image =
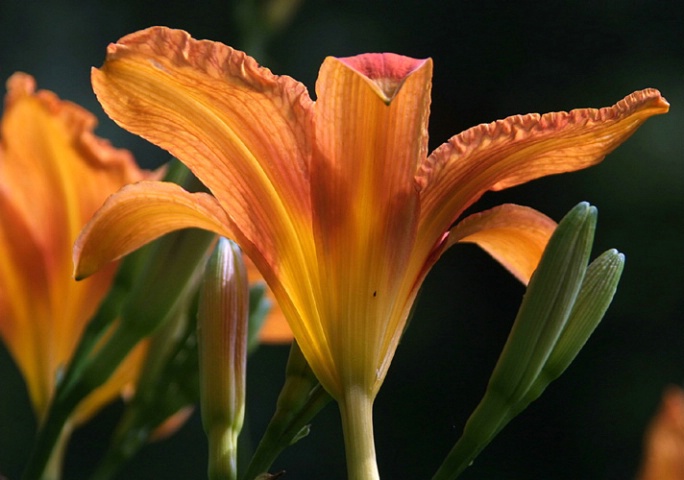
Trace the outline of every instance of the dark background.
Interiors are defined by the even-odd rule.
[[[595,253],[614,247],[626,254],[627,264],[620,289],[604,321],[567,373],[498,436],[461,478],[472,479],[633,479],[640,460],[643,432],[666,384],[684,382],[684,302],[683,298],[684,230],[684,1],[597,0],[568,2],[450,1],[309,1],[304,1],[293,21],[257,58],[276,73],[292,75],[312,88],[323,57],[388,50],[416,57],[433,57],[435,65],[430,133],[432,149],[465,128],[514,114],[611,105],[635,89],[658,87],[673,106],[669,115],[652,119],[602,164],[586,171],[543,179],[513,189],[485,196],[476,209],[510,201],[536,207],[557,220],[579,201],[587,200],[600,209]],[[380,472],[385,479],[428,479],[458,437],[467,417],[480,398],[523,294],[522,285],[475,247],[457,246],[447,253],[428,278],[413,321],[397,353],[375,407],[375,429]],[[89,68],[103,63],[106,45],[128,33],[155,24],[187,29],[193,36],[244,47],[232,1],[34,1],[0,0],[0,79],[19,69],[35,75],[39,85],[95,111],[102,123],[97,133],[132,151],[143,165],[157,165],[168,155],[119,129],[105,118],[89,87]],[[4,347],[0,347],[0,472],[11,480],[18,479],[36,429],[22,382]],[[172,439],[148,446],[122,473],[120,479],[166,478],[173,479],[205,478],[206,445],[197,414]],[[337,408],[332,403],[314,422],[310,435],[285,453],[273,468],[287,470],[286,479],[344,479],[346,474]],[[257,439],[272,411],[281,383],[287,347],[263,347],[250,359],[247,433]],[[115,404],[74,435],[67,460],[65,479],[84,479],[101,454],[121,407]]]

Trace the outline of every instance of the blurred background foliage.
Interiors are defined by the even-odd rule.
[[[634,89],[658,87],[672,105],[670,114],[652,119],[600,166],[581,172],[548,178],[482,198],[476,210],[507,201],[533,206],[557,220],[581,199],[600,208],[595,254],[614,246],[626,254],[627,264],[620,289],[604,321],[570,369],[500,435],[461,478],[468,479],[632,479],[640,461],[643,432],[666,384],[684,382],[684,98],[684,3],[676,0],[553,1],[545,2],[402,0],[327,1],[304,0],[290,24],[255,54],[263,65],[304,82],[312,91],[319,66],[326,55],[342,56],[375,51],[391,51],[415,57],[432,57],[435,62],[431,124],[431,149],[467,127],[515,114],[611,105]],[[524,288],[482,252],[471,246],[457,246],[447,253],[428,278],[412,322],[374,407],[380,474],[387,479],[428,479],[459,435],[467,417],[478,402],[520,302]],[[99,134],[132,151],[141,164],[152,167],[169,159],[166,153],[123,131],[104,116],[89,86],[89,67],[102,64],[107,44],[128,33],[156,24],[186,29],[195,37],[217,40],[239,48],[257,48],[248,38],[259,27],[243,27],[237,1],[111,0],[84,2],[73,0],[0,0],[0,80],[19,70],[35,75],[39,87],[49,89],[94,111],[100,119]],[[17,480],[34,436],[35,425],[23,383],[5,348],[0,345],[0,474]],[[205,478],[206,444],[197,413],[173,438],[150,445],[121,474],[121,479]],[[288,471],[286,479],[345,479],[343,446],[337,408],[331,403],[314,422],[310,435],[285,453],[274,467]],[[288,347],[262,347],[249,361],[247,435],[256,442],[270,417],[282,380]],[[74,435],[66,465],[66,479],[85,479],[101,455],[122,407],[115,403]]]

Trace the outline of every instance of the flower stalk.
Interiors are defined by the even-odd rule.
[[[376,480],[380,478],[377,464],[374,440],[372,410],[373,406],[373,397],[361,389],[352,387],[347,390],[344,396],[339,402],[344,437],[347,468],[347,479],[352,480]]]
[[[64,459],[66,451],[72,432],[73,427],[67,422],[62,429],[58,439],[51,453],[50,458],[46,466],[42,480],[60,480],[62,477]]]

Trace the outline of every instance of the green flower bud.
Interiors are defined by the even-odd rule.
[[[624,265],[624,256],[613,249],[605,253],[586,268],[593,241],[597,214],[596,209],[583,202],[572,209],[560,223],[550,240],[530,283],[506,344],[494,370],[483,398],[467,422],[463,434],[432,479],[443,480],[456,478],[507,423],[524,409],[543,392],[545,388],[567,368],[601,320],[613,297]]]
[[[198,336],[200,383],[200,401],[202,421],[209,443],[208,479],[237,479],[237,439],[243,424],[245,404],[245,387],[249,307],[249,288],[246,272],[239,247],[228,239],[220,238],[217,246],[208,263],[201,288],[198,313]]]

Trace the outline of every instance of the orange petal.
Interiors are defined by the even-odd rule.
[[[97,270],[106,263],[117,259],[153,240],[169,232],[185,228],[201,228],[231,238],[228,219],[214,197],[204,193],[189,193],[174,183],[144,181],[125,187],[110,197],[83,230],[75,243],[74,254],[75,274],[76,278],[84,278]]]
[[[50,287],[45,257],[31,230],[17,209],[6,197],[4,189],[0,189],[0,335],[25,379],[34,409],[39,417],[46,412],[54,385],[50,380],[53,376],[50,343],[53,337],[52,326],[49,320],[51,316],[50,301]],[[0,163],[4,160],[0,149]]]
[[[467,217],[450,230],[445,249],[456,243],[475,243],[485,250],[523,283],[527,284],[538,264],[549,240],[556,227],[556,223],[545,215],[531,208],[512,204],[505,204]]]
[[[193,40],[186,32],[160,27],[155,27],[126,36],[108,47],[107,60],[103,67],[92,71],[93,87],[106,112],[124,128],[167,150],[189,167],[211,191],[231,218],[239,218],[233,237],[256,261],[259,256],[267,258],[269,263],[276,263],[277,252],[296,248],[294,239],[310,237],[310,205],[308,174],[311,153],[312,103],[304,86],[289,77],[273,75],[268,69],[259,67],[253,58],[217,42]],[[302,252],[282,254],[302,257]],[[250,245],[258,246],[258,256]]]
[[[317,100],[315,107],[316,141],[315,159],[311,165],[311,184],[314,223],[321,273],[320,318],[331,323],[322,326],[326,334],[313,341],[326,342],[336,351],[332,356],[349,364],[336,369],[347,372],[363,364],[374,383],[377,378],[377,369],[385,357],[382,347],[386,335],[393,336],[400,328],[401,317],[392,313],[406,265],[415,234],[418,217],[418,200],[413,177],[418,164],[426,156],[432,61],[417,60],[392,54],[368,54],[344,59],[327,58],[322,65],[316,86]],[[302,351],[309,357],[308,345],[300,340]],[[365,352],[348,352],[349,346],[358,346]]]
[[[520,115],[474,127],[455,136],[432,153],[419,170],[417,180],[422,189],[421,198],[423,231],[430,232],[430,237],[435,239],[451,225],[460,214],[487,190],[498,190],[520,184],[543,176],[577,170],[596,164],[625,140],[649,117],[667,112],[669,105],[656,89],[646,89],[629,95],[612,107],[597,109],[579,109],[568,112]]]
[[[271,309],[268,313],[266,320],[259,333],[259,342],[267,344],[277,344],[288,343],[293,340],[293,334],[285,316],[275,300],[273,300]]]
[[[259,333],[259,340],[263,343],[274,344],[291,342],[293,338],[293,334],[283,312],[270,289],[267,286],[265,294],[271,305],[264,323]],[[246,256],[242,256],[247,269],[248,281],[251,286],[259,282],[263,283],[265,281],[253,262]]]
[[[191,416],[195,409],[195,405],[188,405],[183,407],[165,420],[152,432],[148,440],[150,442],[154,442],[163,440],[169,437],[178,431],[186,422]]]
[[[392,54],[368,54],[344,59],[327,58],[322,66],[317,84],[316,122],[317,158],[312,164],[311,177],[315,226],[318,230],[321,251],[346,255],[356,250],[356,246],[341,244],[350,239],[354,243],[372,238],[387,252],[386,236],[395,241],[409,235],[408,244],[413,234],[417,205],[413,178],[415,169],[427,153],[427,126],[432,68],[431,60],[417,60]]]

